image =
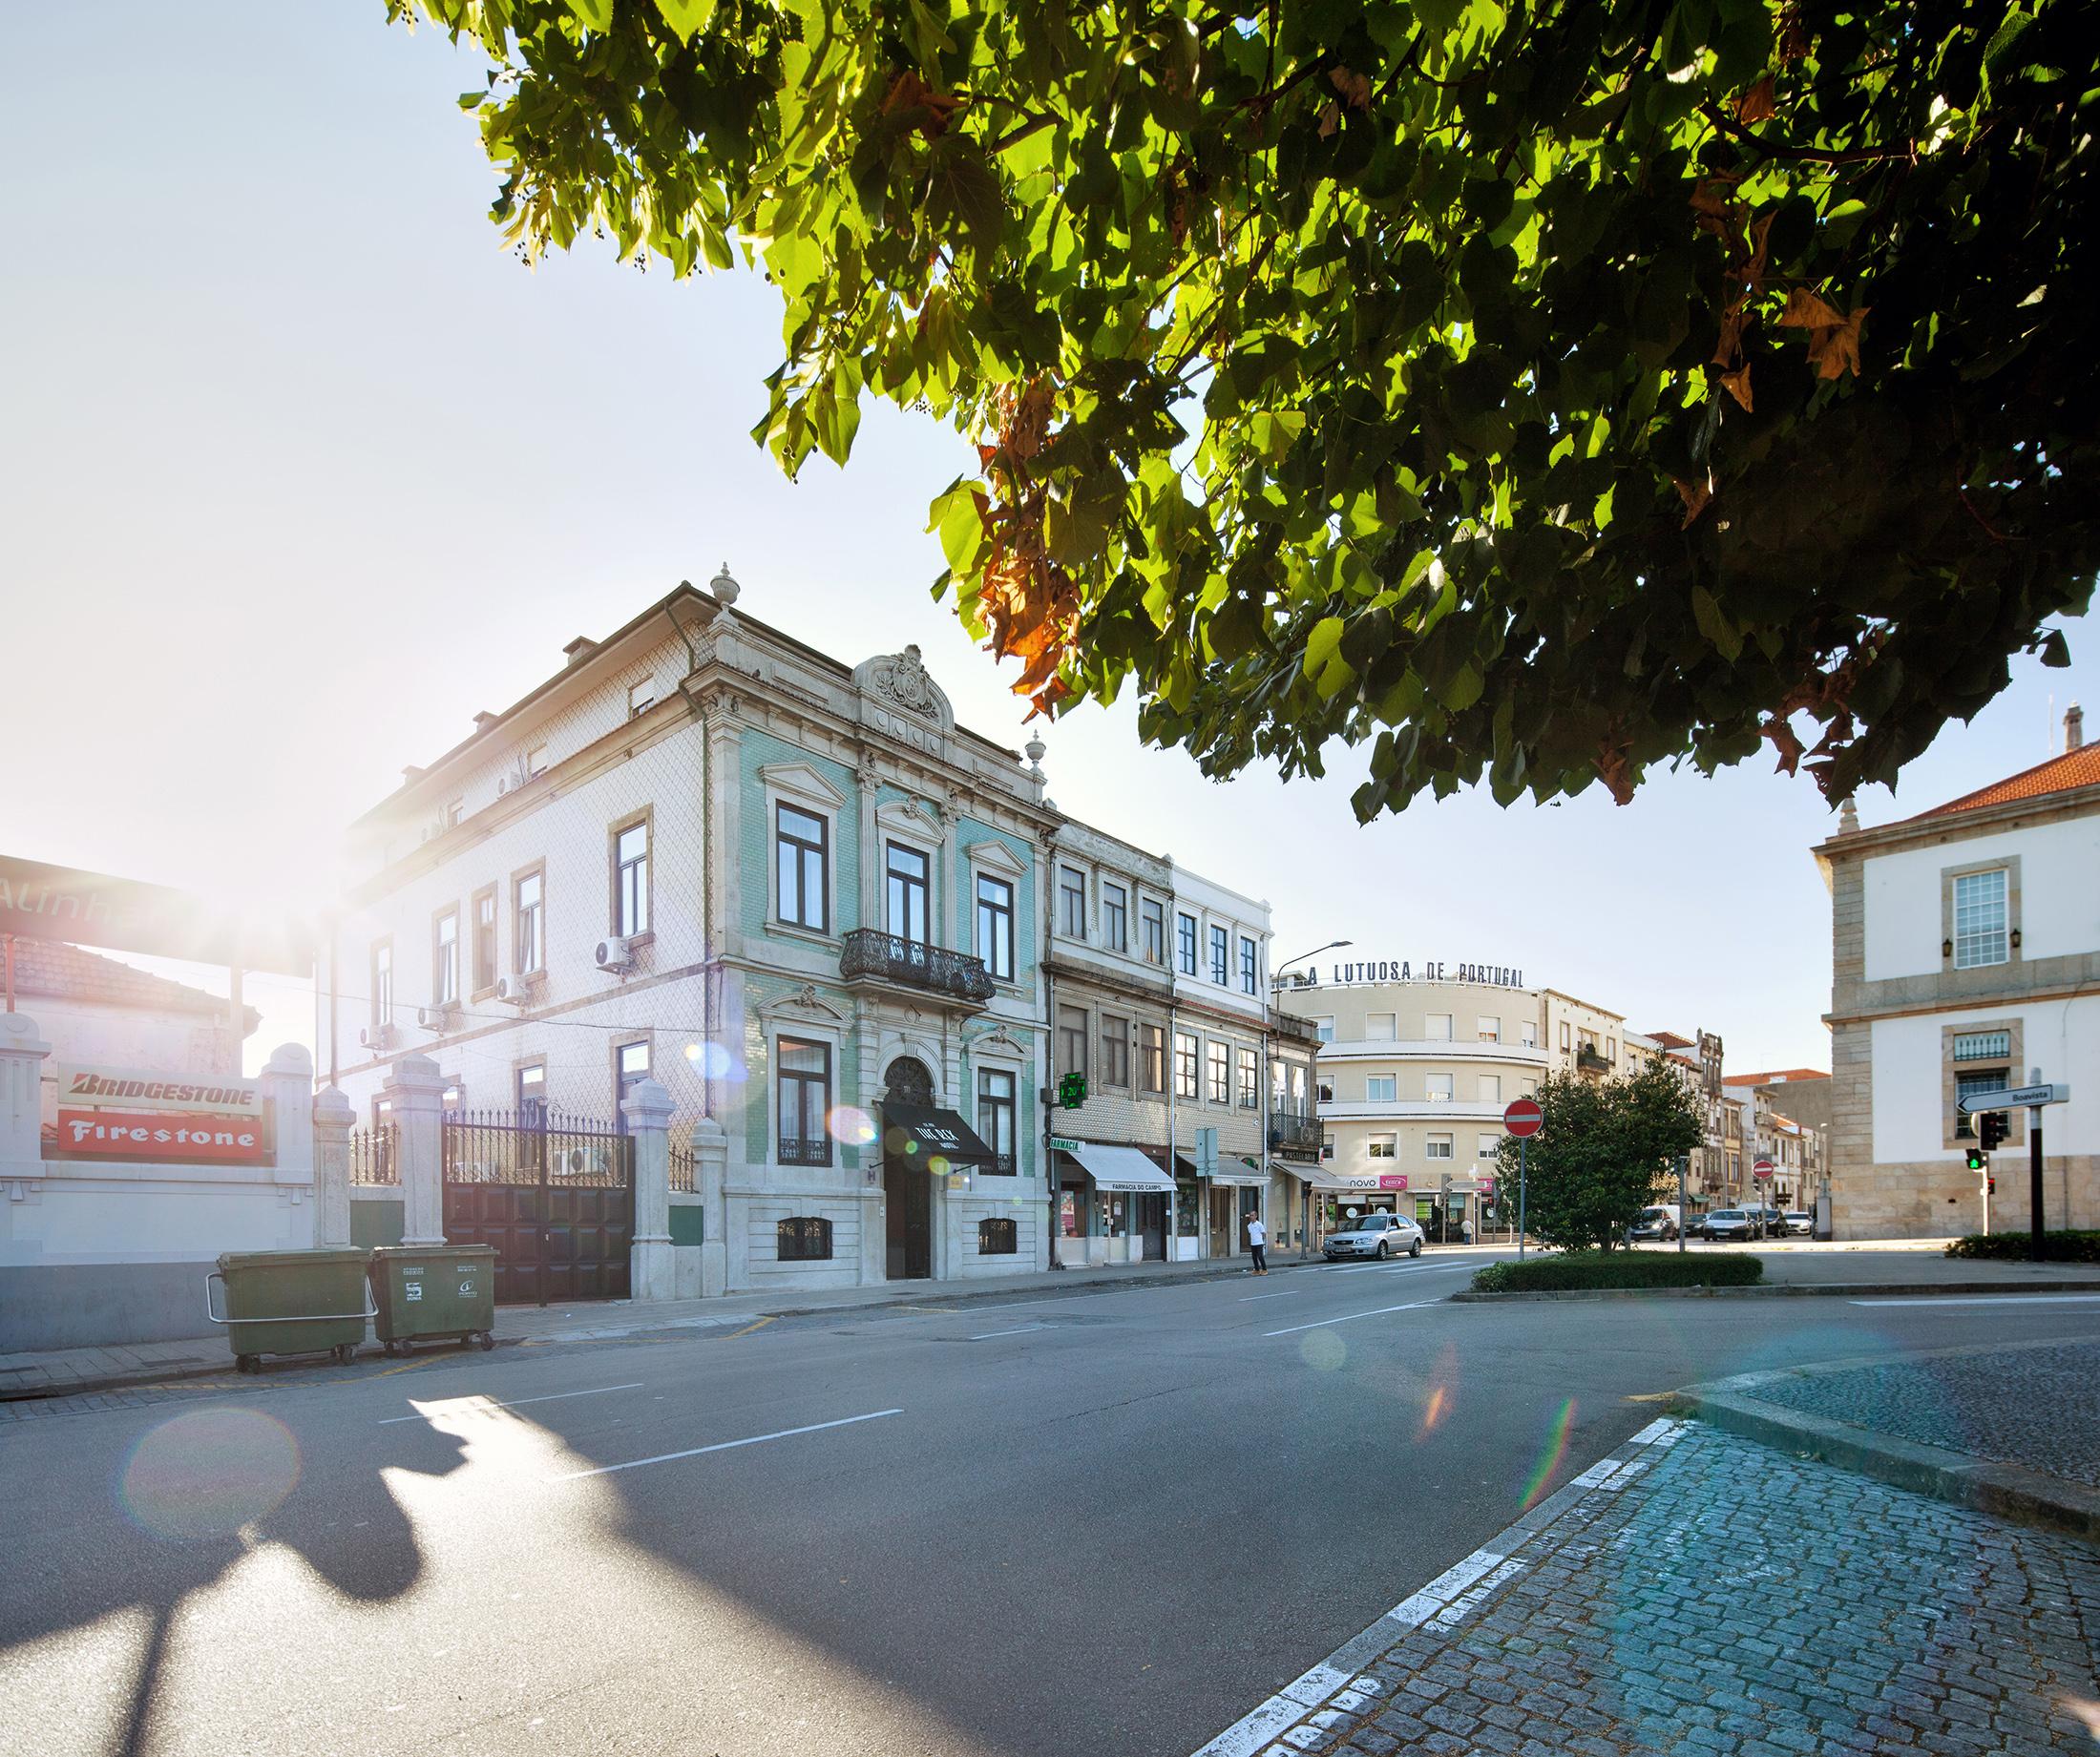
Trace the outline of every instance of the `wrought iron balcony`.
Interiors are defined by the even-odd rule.
[[[884,982],[982,1006],[992,998],[995,985],[981,959],[879,931],[863,929],[850,931],[844,936],[840,966],[842,979]]]
[[[1611,1060],[1600,1051],[1591,1045],[1584,1044],[1578,1048],[1576,1059],[1577,1070],[1586,1073],[1608,1073],[1612,1065]]]
[[[807,1138],[782,1136],[779,1141],[778,1162],[783,1165],[820,1167],[832,1164],[832,1143],[829,1136]]]
[[[1270,1118],[1270,1142],[1271,1149],[1280,1150],[1286,1149],[1317,1150],[1321,1144],[1323,1130],[1318,1116],[1278,1111],[1271,1111]]]

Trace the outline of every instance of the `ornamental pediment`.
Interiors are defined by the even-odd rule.
[[[939,743],[955,726],[951,701],[929,675],[916,645],[907,645],[901,652],[870,659],[855,668],[853,681],[862,698],[862,721],[911,744],[939,755]]]

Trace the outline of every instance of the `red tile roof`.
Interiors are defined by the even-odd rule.
[[[17,997],[41,996],[146,1011],[224,1014],[227,1001],[207,992],[145,972],[71,944],[16,937],[13,943],[14,988]],[[254,1009],[247,1008],[249,1033],[261,1022]]]
[[[1832,1077],[1826,1072],[1810,1068],[1792,1068],[1737,1075],[1728,1074],[1724,1076],[1724,1085],[1746,1086],[1827,1079]]]
[[[1902,822],[1916,822],[1992,805],[2026,800],[2100,784],[2100,742],[2067,752],[2016,774]]]

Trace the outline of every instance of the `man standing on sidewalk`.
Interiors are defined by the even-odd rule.
[[[1263,1222],[1257,1214],[1247,1222],[1247,1235],[1252,1258],[1252,1272],[1258,1274],[1268,1274],[1265,1256],[1266,1229]]]

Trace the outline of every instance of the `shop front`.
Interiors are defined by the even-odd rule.
[[[1271,1247],[1309,1250],[1317,1248],[1321,1237],[1322,1193],[1318,1183],[1322,1168],[1315,1163],[1289,1161],[1271,1157],[1268,1162],[1273,1195],[1270,1213]]]
[[[939,1199],[966,1196],[975,1171],[995,1166],[996,1154],[954,1110],[891,1100],[882,1104],[886,1280],[922,1280],[935,1275],[936,1211],[947,1205]],[[956,1265],[939,1265],[944,1274],[956,1273]]]
[[[1167,1248],[1169,1205],[1175,1194],[1175,1182],[1145,1154],[1131,1146],[1058,1138],[1052,1139],[1059,1183],[1057,1259],[1066,1266],[1086,1266],[1164,1259]]]
[[[1263,1212],[1264,1194],[1270,1182],[1267,1170],[1243,1158],[1222,1159],[1206,1180],[1208,1188],[1207,1212],[1209,1256],[1218,1260],[1243,1254],[1248,1250],[1247,1224]]]
[[[1369,1213],[1414,1212],[1408,1190],[1409,1175],[1396,1173],[1364,1174],[1335,1173],[1323,1166],[1323,1177],[1328,1186],[1323,1193],[1322,1232],[1339,1231]]]

